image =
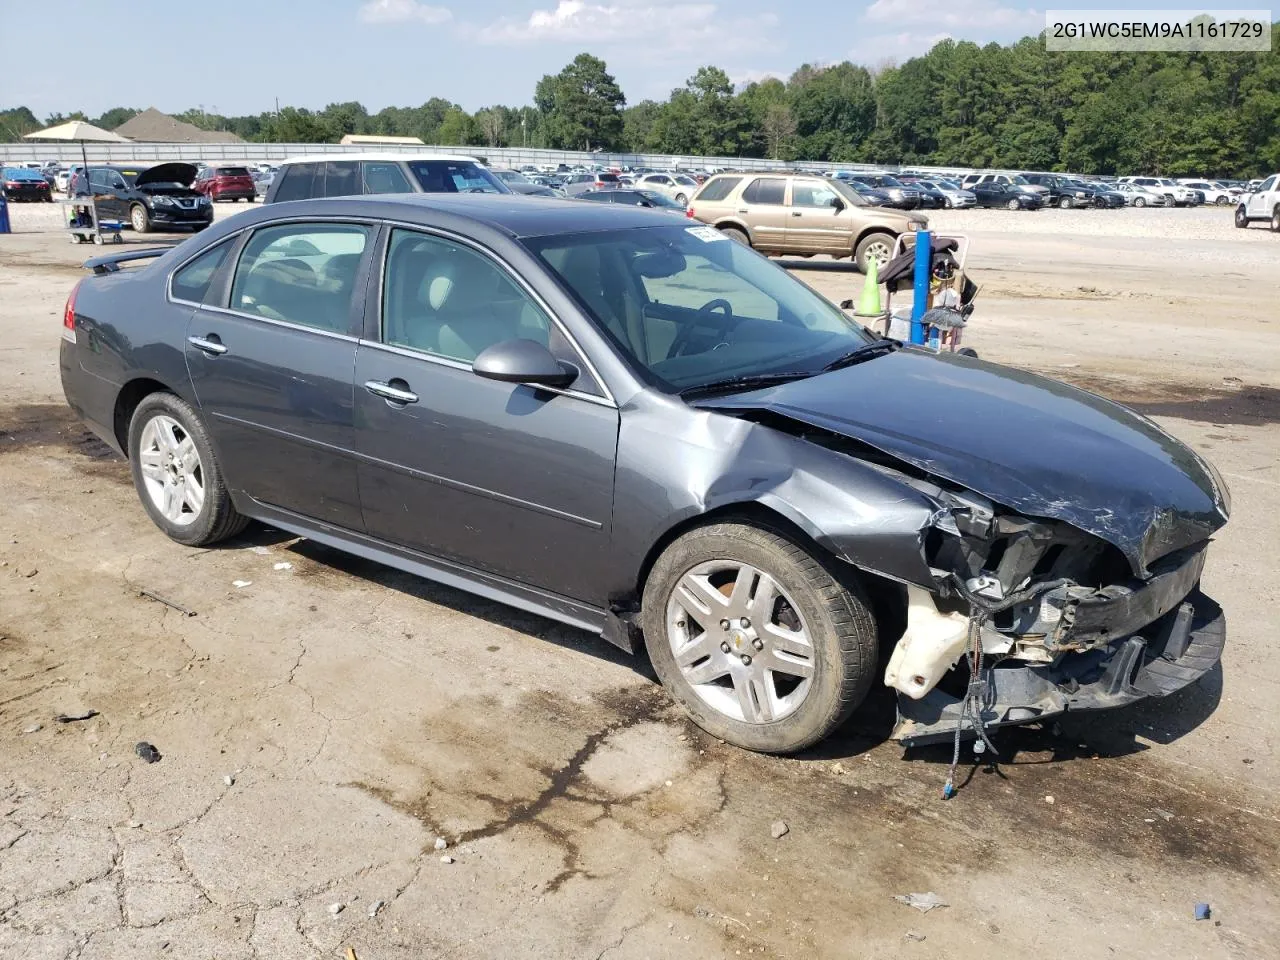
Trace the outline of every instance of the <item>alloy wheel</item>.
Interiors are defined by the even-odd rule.
[[[143,428],[139,445],[140,466],[146,492],[155,507],[172,523],[179,526],[188,526],[199,518],[205,499],[205,482],[203,465],[193,439],[174,418],[157,414]]]
[[[698,564],[680,578],[669,600],[666,613],[667,636],[677,668],[702,702],[727,718],[757,724],[776,722],[795,712],[809,694],[815,670],[815,651],[810,635],[795,603],[770,574],[746,564],[728,560],[713,560]]]

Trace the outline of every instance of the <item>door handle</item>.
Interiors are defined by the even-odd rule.
[[[800,211],[793,211],[791,214],[792,217],[800,217],[802,216],[802,212]]]
[[[212,356],[219,356],[227,353],[228,348],[217,340],[192,336],[187,338],[190,344],[205,353]]]
[[[749,212],[747,208],[739,208],[736,212],[742,214],[746,214]]]
[[[365,389],[372,394],[393,402],[403,404],[417,403],[419,399],[418,395],[407,389],[402,389],[385,382],[371,380],[364,384]]]

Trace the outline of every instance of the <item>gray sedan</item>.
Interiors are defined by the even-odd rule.
[[[710,733],[751,750],[797,751],[833,732],[879,681],[898,693],[897,737],[909,744],[1166,694],[1191,682],[1218,663],[1226,634],[1221,610],[1198,589],[1210,537],[1227,520],[1228,493],[1217,471],[1150,421],[1077,389],[1010,368],[876,338],[781,268],[713,229],[634,206],[477,195],[406,195],[300,201],[248,210],[169,250],[120,253],[95,259],[65,309],[60,365],[67,400],[90,428],[129,459],[140,502],[157,526],[176,542],[199,547],[234,537],[253,520],[590,631],[628,650],[643,648],[670,694]]]

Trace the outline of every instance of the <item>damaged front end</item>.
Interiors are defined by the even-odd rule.
[[[940,505],[921,543],[937,589],[908,586],[907,626],[888,663],[884,683],[898,691],[898,719],[892,737],[910,746],[967,735],[1005,725],[1033,722],[1071,710],[1107,708],[1174,692],[1199,678],[1219,661],[1225,640],[1225,620],[1221,609],[1198,589],[1208,541],[1185,547],[1153,561],[1141,578],[1117,547],[1063,522],[1021,517],[972,492],[949,490],[917,478],[903,478]]]

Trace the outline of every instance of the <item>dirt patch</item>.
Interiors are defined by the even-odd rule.
[[[1180,384],[1175,382],[1141,383],[1083,375],[1074,375],[1069,371],[1056,370],[1045,373],[1123,404],[1146,416],[1160,416],[1221,425],[1262,425],[1280,422],[1280,388],[1260,385],[1232,385],[1213,387]]]

